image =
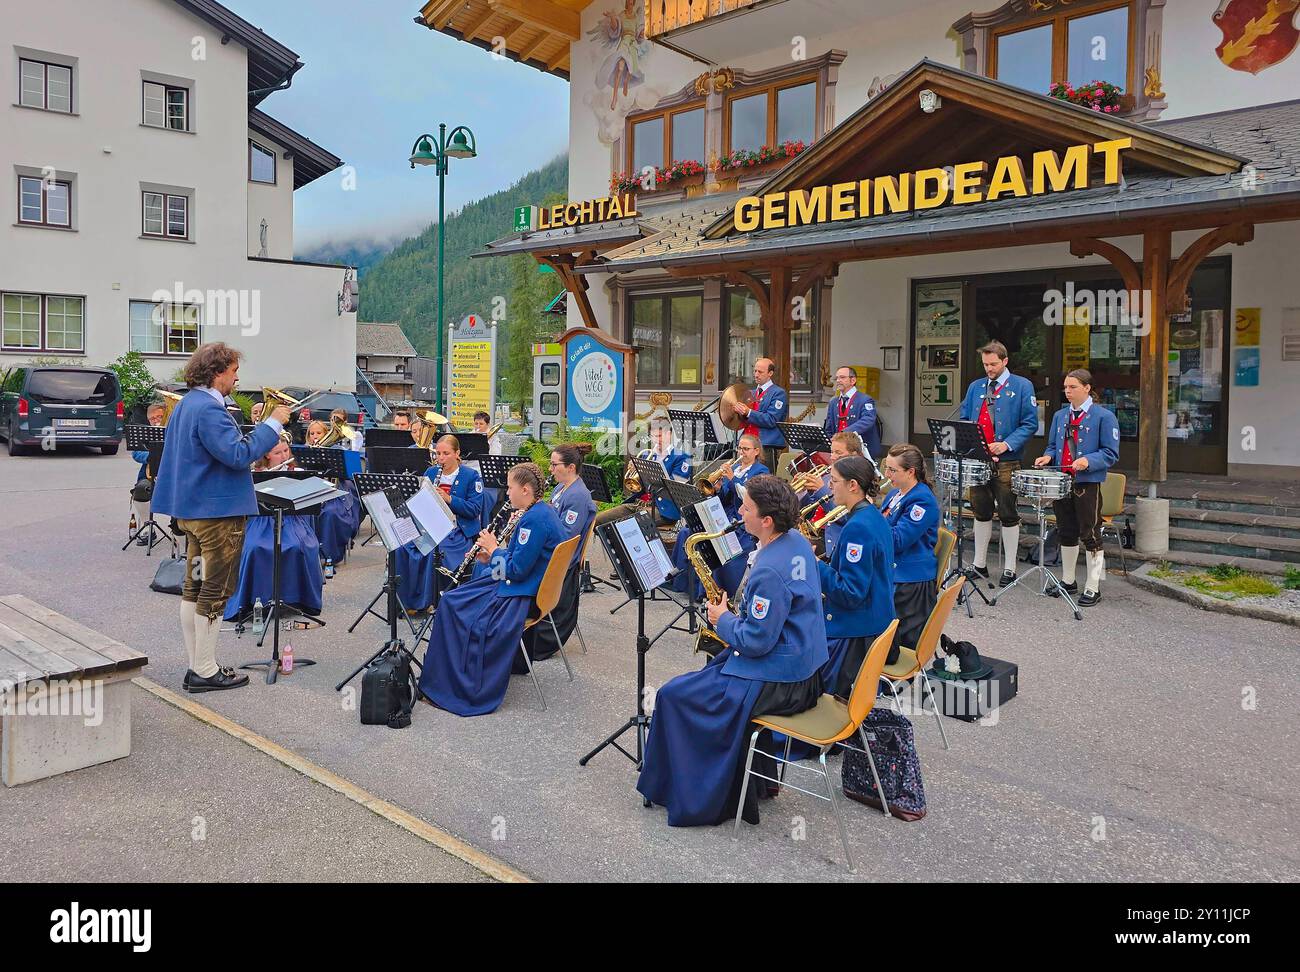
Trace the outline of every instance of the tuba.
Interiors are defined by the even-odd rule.
[[[683,549],[687,559],[695,571],[704,590],[706,600],[712,603],[720,603],[723,596],[722,590],[714,579],[710,570],[698,548],[702,543],[720,538],[726,534],[737,529],[738,524],[733,523],[721,531],[695,533],[686,538]],[[726,649],[729,645],[705,622],[700,628],[694,650],[695,653],[703,652],[713,656]]]
[[[184,396],[166,390],[158,389],[157,394],[164,406],[163,427],[167,425],[176,406]]]
[[[626,499],[635,496],[639,496],[643,493],[643,489],[638,472],[633,462],[630,458],[626,465],[623,476],[623,488]]]

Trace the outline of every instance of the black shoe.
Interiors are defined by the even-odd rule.
[[[1085,591],[1083,595],[1077,599],[1077,604],[1082,607],[1092,606],[1098,603],[1101,599],[1100,590],[1094,592],[1090,591]]]
[[[136,537],[135,544],[141,546],[149,546],[149,539],[145,535],[141,534]]]
[[[237,688],[249,683],[249,675],[236,673],[232,668],[224,667],[212,676],[206,678],[199,676],[191,671],[187,673],[184,685],[185,690],[192,693],[199,693]]]
[[[1010,570],[1004,570],[1002,573],[998,583],[999,587],[1005,587],[1015,581],[1017,576],[1015,572]]]
[[[1078,590],[1076,582],[1063,582],[1061,586],[1071,597],[1076,597]],[[1058,588],[1052,585],[1047,592],[1048,596],[1055,597],[1059,597],[1060,595]]]
[[[988,568],[985,566],[981,567],[981,566],[972,565],[969,569],[982,578],[988,579],[990,575]]]

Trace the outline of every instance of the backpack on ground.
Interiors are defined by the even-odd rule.
[[[870,712],[863,725],[891,815],[906,821],[920,820],[927,812],[919,762],[915,749],[913,726],[907,718],[893,710],[877,707]],[[856,750],[845,750],[842,770],[842,783],[845,796],[879,810],[880,803],[866,754]],[[861,744],[860,736],[851,741]]]

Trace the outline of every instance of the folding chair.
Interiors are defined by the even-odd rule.
[[[581,537],[576,535],[555,547],[534,599],[537,616],[525,621],[524,633],[542,621],[549,621],[555,634],[559,647],[558,652],[567,671],[569,680],[573,682],[573,674],[551,613],[559,602],[565,577]],[[547,706],[531,660],[521,635],[520,649],[539,696],[544,712]]]
[[[582,540],[581,549],[581,553],[577,562],[581,571],[582,565],[586,563],[588,549],[592,538],[594,534],[595,522],[594,516]],[[575,620],[575,632],[579,639],[583,654],[587,655],[587,648],[579,621]]]
[[[956,534],[945,527],[939,527],[938,536],[935,548],[937,563],[936,584],[941,586],[947,574],[949,566],[956,544]]]
[[[918,674],[933,706],[945,750],[950,748],[943,723],[943,717],[935,700],[933,691],[925,669],[936,651],[942,631],[952,611],[963,583],[959,579],[941,591],[915,648],[899,646],[899,655],[895,662],[884,667],[881,677],[889,688],[900,711],[901,705],[898,693],[898,685],[913,680]]]
[[[813,773],[820,772],[826,787],[826,796],[786,783],[791,789],[830,803],[835,814],[850,873],[855,869],[846,829],[826,763],[826,754],[836,744],[855,750],[844,742],[856,733],[860,738],[870,766],[885,816],[889,817],[888,805],[862,724],[876,703],[879,678],[898,626],[896,619],[874,642],[865,656],[847,703],[829,694],[823,694],[812,709],[792,716],[758,716],[751,721],[758,727],[751,735],[742,789],[736,811],[733,839],[738,839],[741,816],[751,775],[779,783],[783,782],[784,772],[777,772],[782,779],[773,779],[753,770],[752,766],[759,734],[764,727],[788,737],[784,757],[773,757],[780,767],[791,766]],[[820,748],[819,769],[788,760],[793,738]]]
[[[1125,500],[1126,478],[1125,474],[1108,471],[1105,479],[1101,485],[1100,496],[1101,508],[1100,512],[1101,520],[1099,535],[1104,539],[1108,529],[1114,535],[1119,551],[1124,576],[1128,574],[1122,536],[1118,526],[1115,522],[1115,518],[1123,513]]]

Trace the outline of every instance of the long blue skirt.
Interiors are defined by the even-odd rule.
[[[312,517],[285,515],[281,537],[280,592],[284,602],[310,615],[318,615],[322,607],[323,573],[321,565],[319,544]],[[234,594],[227,603],[224,620],[234,620],[249,613],[258,597],[268,607],[273,597],[274,518],[270,516],[257,516],[248,518],[241,556],[238,584]]]
[[[645,798],[667,808],[670,826],[713,825],[734,815],[733,784],[752,730],[749,719],[765,683],[725,674],[722,667],[730,653],[715,656],[703,669],[674,677],[657,692],[638,789]]]
[[[323,506],[320,514],[315,517],[315,528],[322,555],[333,561],[336,565],[342,563],[346,557],[350,541],[355,534],[354,523],[354,501],[352,495],[348,494],[328,501]]]
[[[434,618],[420,678],[420,689],[435,705],[461,716],[475,716],[494,712],[505,698],[513,659],[519,653],[522,631],[533,599],[529,597],[504,597],[497,594],[499,582],[489,576],[462,584],[444,593]]]
[[[433,603],[437,578],[434,554],[422,555],[413,544],[407,544],[395,550],[395,569],[399,576],[398,593],[402,606],[409,610],[421,611],[426,609]],[[454,531],[437,546],[441,553],[441,565],[453,571],[458,567],[471,544],[458,529]]]

